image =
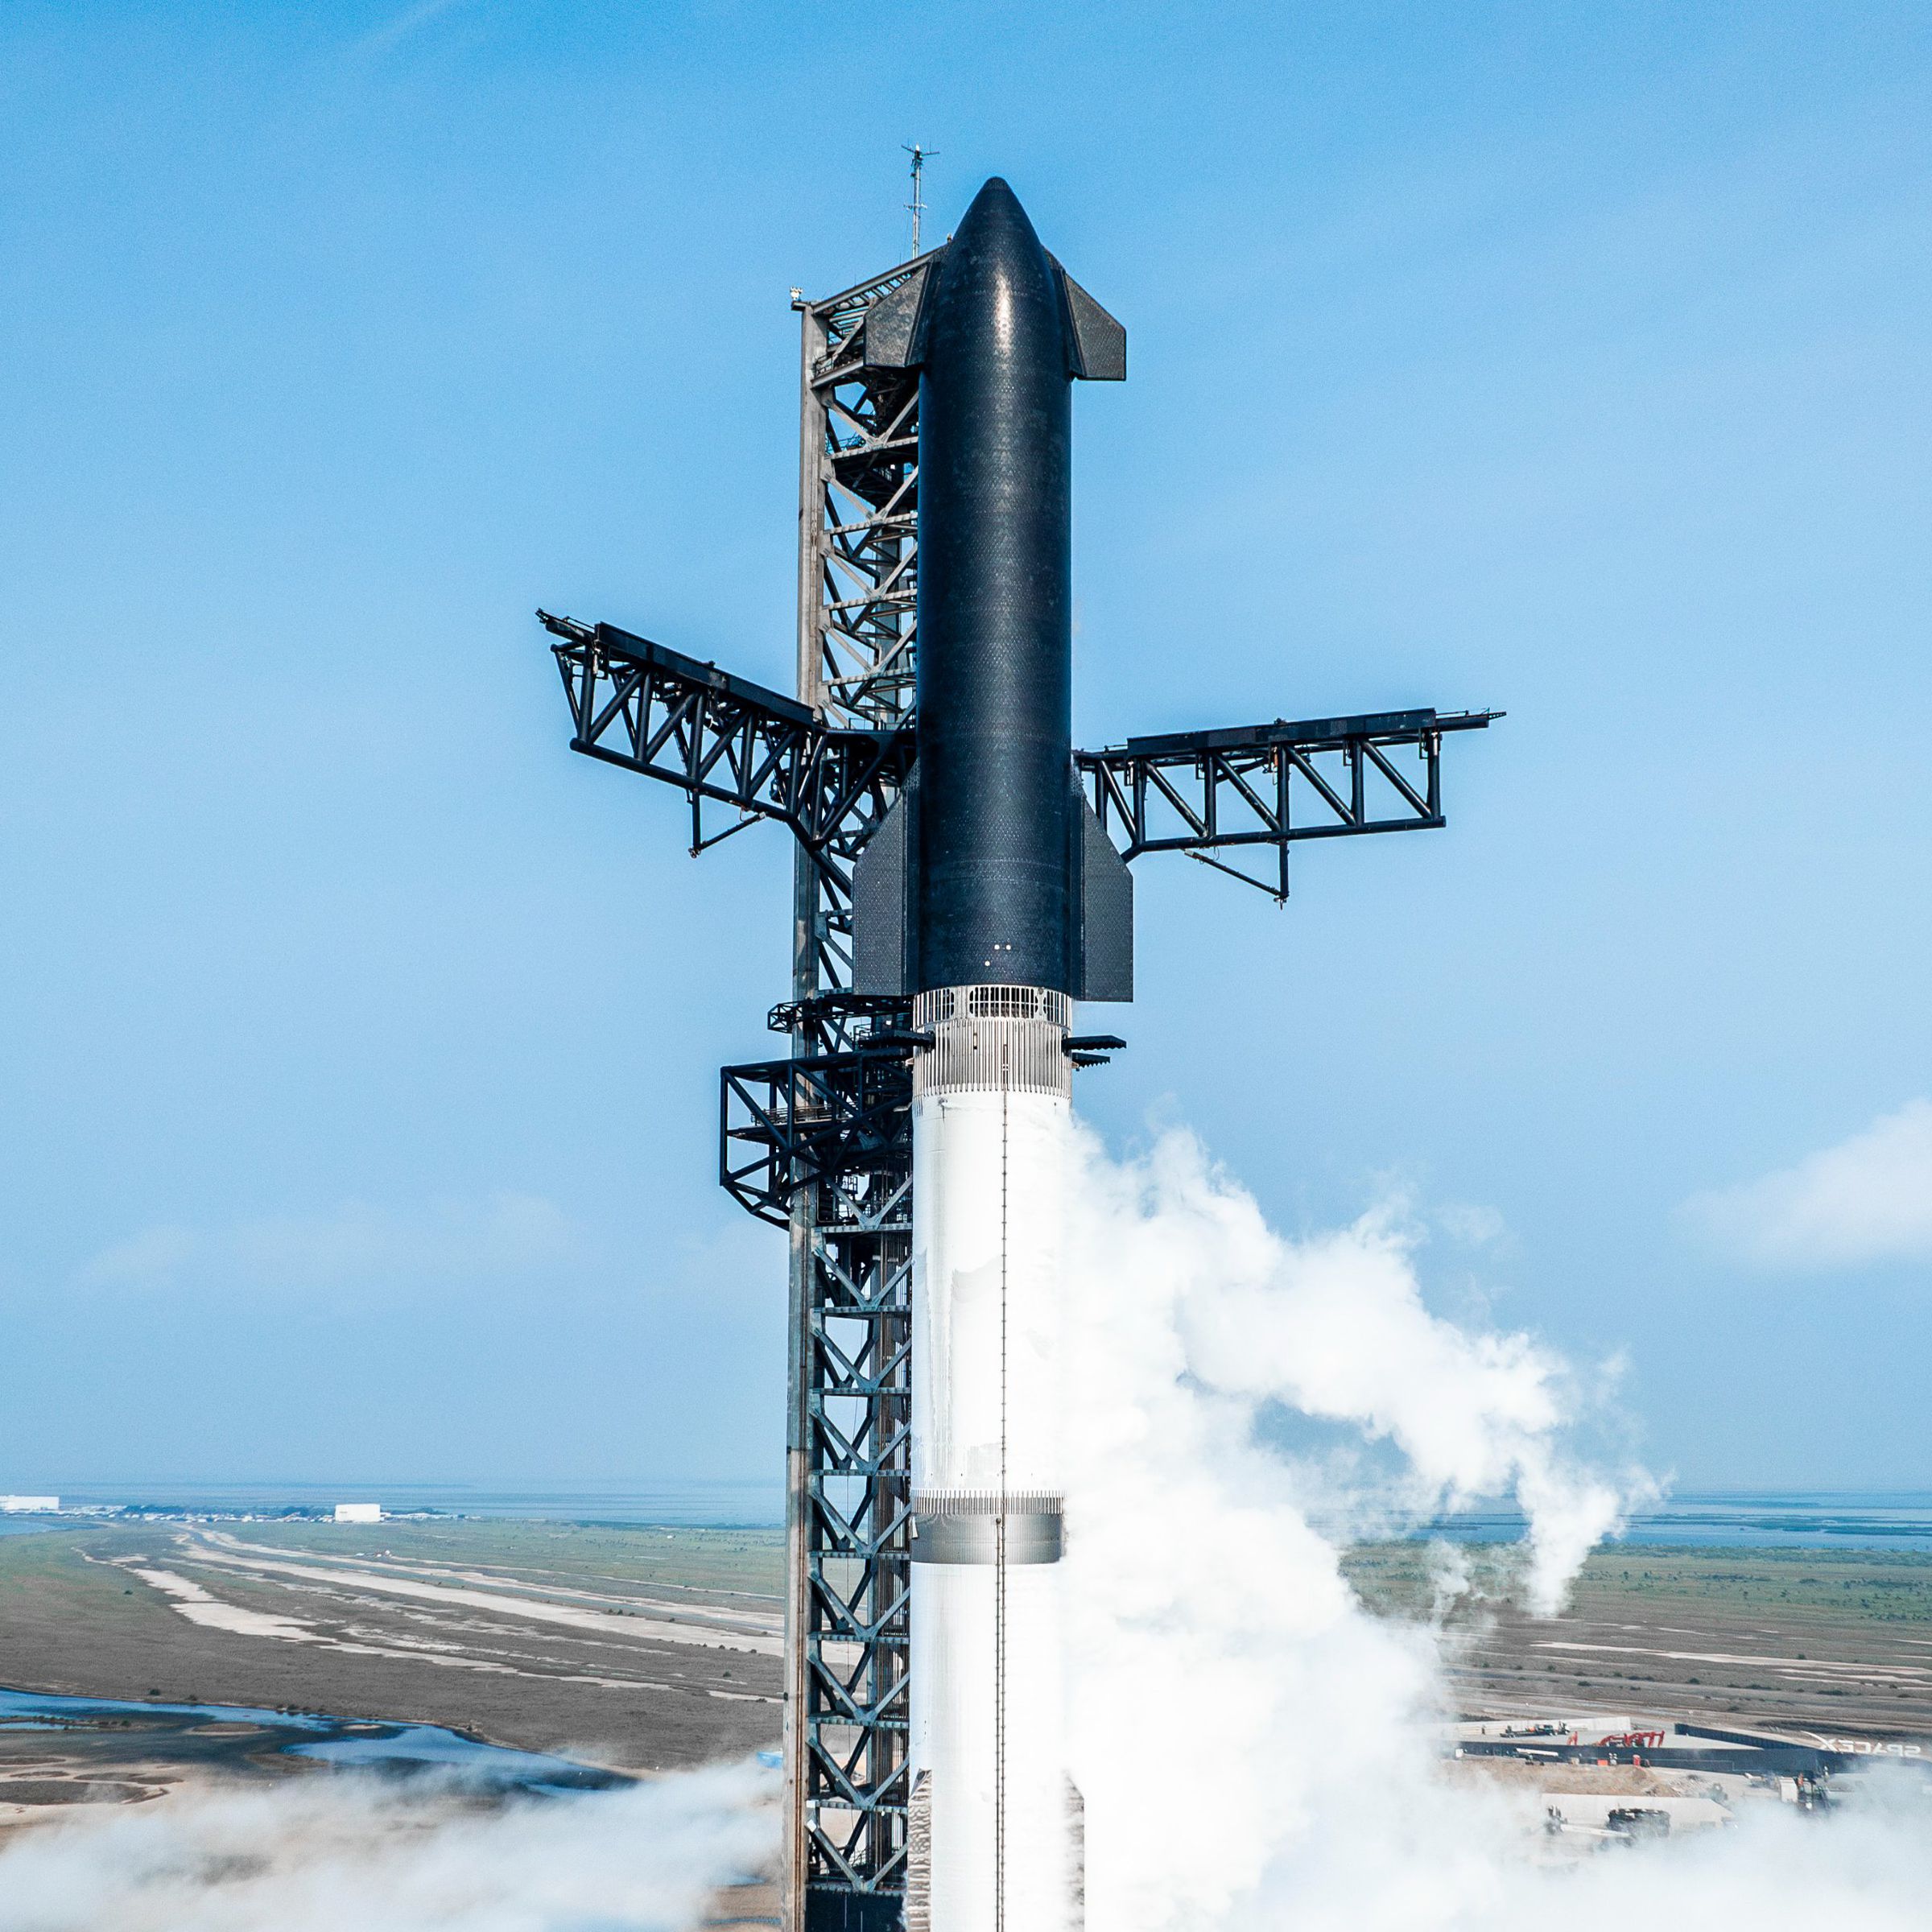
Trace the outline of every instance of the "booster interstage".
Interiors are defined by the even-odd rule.
[[[795,701],[612,627],[545,616],[573,709],[573,749],[674,784],[691,799],[693,852],[705,847],[704,805],[782,822],[799,837],[794,995],[772,1018],[793,1039],[789,1059],[724,1069],[721,1179],[738,1199],[793,1235],[786,1758],[789,1932],[1064,1932],[1082,1922],[1083,1806],[1068,1766],[1062,1648],[1063,1268],[1071,1075],[1122,1044],[1074,1032],[1075,1003],[1133,997],[1132,859],[1180,849],[1285,898],[1287,845],[1301,839],[1439,826],[1441,738],[1501,714],[1413,711],[1167,735],[1076,753],[1071,735],[1071,383],[1125,377],[1125,332],[1047,253],[1005,182],[989,180],[944,247],[801,312],[806,328],[799,699]],[[1420,754],[1416,783],[1390,762],[1398,747]]]

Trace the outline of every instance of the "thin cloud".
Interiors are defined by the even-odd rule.
[[[199,1243],[192,1229],[170,1224],[153,1226],[101,1252],[84,1265],[77,1278],[83,1285],[96,1286],[164,1286],[172,1282],[193,1257]]]
[[[469,5],[471,0],[417,0],[417,3],[406,7],[379,27],[375,28],[354,42],[352,52],[365,55],[385,52],[415,32],[456,7]]]
[[[1835,1146],[1812,1153],[1793,1166],[1734,1187],[1700,1194],[1683,1204],[1686,1218],[1721,1250],[1754,1267],[1780,1270],[1821,1270],[1882,1261],[1932,1259],[1932,1101],[1916,1099]]]
[[[79,1285],[94,1288],[160,1290],[191,1282],[308,1292],[391,1284],[420,1284],[518,1276],[559,1262],[576,1248],[574,1232],[561,1210],[540,1197],[502,1191],[480,1201],[446,1201],[402,1214],[351,1200],[326,1216],[273,1217],[207,1230],[163,1224],[144,1230],[95,1254],[77,1273]]]
[[[1492,1207],[1483,1204],[1451,1203],[1439,1209],[1434,1219],[1451,1240],[1469,1247],[1492,1246],[1505,1241],[1509,1231],[1503,1213]]]

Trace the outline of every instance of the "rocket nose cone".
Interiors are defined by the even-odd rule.
[[[985,182],[962,220],[954,238],[981,245],[998,237],[1011,246],[1038,247],[1038,239],[1028,216],[1004,177],[994,176]]]
[[[949,320],[972,329],[992,326],[1004,341],[1013,337],[1020,310],[1037,312],[1034,324],[1021,332],[1044,341],[1058,329],[1059,301],[1054,291],[1049,258],[1028,217],[1006,182],[997,176],[987,180],[972,202],[947,247],[941,283],[935,294],[933,325],[940,336],[947,333]],[[1062,350],[1043,351],[1051,357]]]

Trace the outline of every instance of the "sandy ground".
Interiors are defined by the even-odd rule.
[[[369,1527],[160,1522],[0,1539],[0,1685],[91,1696],[326,1711],[344,1716],[444,1724],[489,1741],[633,1772],[668,1771],[777,1744],[780,1727],[782,1538],[775,1532],[699,1532],[534,1523],[386,1524]],[[1625,1707],[1697,1722],[1762,1726],[1822,1741],[1932,1740],[1932,1559],[1841,1552],[1660,1551],[1616,1546],[1592,1558],[1571,1612],[1537,1620],[1492,1601],[1463,1605],[1447,1626],[1452,1691],[1463,1709],[1532,1715],[1555,1707]],[[182,1774],[134,1752],[74,1768],[0,1756],[0,1817],[53,1792],[68,1777],[129,1785],[127,1800]],[[1352,1558],[1352,1570],[1371,1602],[1411,1612],[1426,1601],[1426,1559],[1415,1545]],[[3,1789],[7,1778],[52,1781],[47,1792]]]
[[[1468,1709],[1529,1715],[1558,1706],[1633,1709],[1698,1724],[1773,1728],[1812,1742],[1918,1740],[1932,1757],[1932,1555],[1847,1550],[1671,1550],[1614,1545],[1593,1555],[1563,1616],[1542,1620],[1497,1600],[1465,1603],[1449,1616],[1446,1634],[1451,1687]],[[1369,1601],[1413,1609],[1421,1596],[1422,1553],[1414,1546],[1362,1553],[1351,1565]]]
[[[75,1695],[285,1708],[444,1724],[491,1741],[639,1772],[675,1769],[775,1744],[780,1728],[779,1620],[758,1548],[734,1565],[700,1533],[651,1534],[646,1566],[618,1533],[563,1534],[549,1526],[485,1525],[456,1542],[473,1560],[453,1563],[402,1525],[306,1549],[246,1526],[76,1530],[10,1540],[0,1550],[0,1685]]]

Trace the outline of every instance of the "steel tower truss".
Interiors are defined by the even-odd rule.
[[[791,1030],[793,1044],[792,1083],[786,1123],[848,1115],[851,1137],[826,1160],[807,1159],[778,1177],[792,1186],[788,1532],[787,1932],[889,1932],[902,1915],[906,1860],[910,1490],[911,1092],[905,1049],[886,1059],[871,1046],[909,1026],[910,1007],[852,996],[849,881],[835,882],[801,850],[795,869],[794,1003],[772,1021]],[[916,374],[865,367],[864,321],[871,308],[916,269],[917,261],[823,301],[803,303],[798,622],[799,693],[832,728],[911,737],[916,668],[919,386]],[[800,1079],[824,1084],[803,1112],[795,1104]],[[727,1074],[726,1132],[735,1118]]]
[[[803,323],[796,700],[786,697],[614,627],[543,613],[571,706],[573,749],[677,786],[689,799],[693,853],[763,818],[786,824],[795,835],[793,997],[770,1016],[792,1043],[789,1059],[723,1070],[720,1180],[737,1200],[791,1235],[787,1451],[786,1917],[790,1932],[882,1932],[898,1923],[905,1888],[910,1539],[910,1005],[851,993],[852,865],[910,770],[916,660],[918,389],[916,375],[864,367],[863,326],[868,312],[920,265],[916,259],[828,299],[794,302]]]
[[[786,1932],[894,1932],[902,1917],[907,1852],[912,1168],[910,1002],[851,992],[852,865],[904,786],[916,754],[918,378],[864,364],[866,315],[920,265],[915,260],[824,300],[793,299],[803,324],[796,698],[789,698],[623,630],[542,613],[570,704],[574,750],[673,786],[688,799],[693,853],[762,819],[785,824],[795,836],[793,989],[768,1022],[791,1038],[788,1057],[722,1069],[720,1180],[741,1206],[790,1233],[786,1746]],[[1286,898],[1288,845],[1298,840],[1440,827],[1442,738],[1501,715],[1422,710],[1164,735],[1075,758],[1100,822],[1125,857],[1179,850]],[[1074,1042],[1085,1066],[1121,1043],[1108,1036]],[[1413,782],[1389,754],[1406,748],[1420,760]]]

